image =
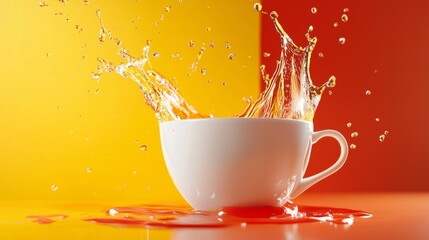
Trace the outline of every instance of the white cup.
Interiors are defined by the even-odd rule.
[[[335,172],[345,163],[348,153],[347,141],[339,132],[332,130],[313,132],[313,123],[297,120],[258,118],[214,118],[208,119],[178,120],[161,123],[160,127],[162,148],[166,165],[171,177],[177,188],[186,201],[196,210],[213,211],[225,206],[282,206],[289,200],[296,197],[314,184]],[[310,177],[303,177],[308,165],[312,145],[324,137],[331,137],[337,140],[341,147],[340,157],[330,168]]]

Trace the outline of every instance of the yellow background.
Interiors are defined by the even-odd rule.
[[[112,41],[100,43],[98,39],[100,24],[96,16],[96,9],[100,9],[105,26],[135,55],[140,54],[147,40],[152,40],[152,51],[160,53],[160,57],[152,60],[153,67],[171,79],[175,77],[180,91],[196,109],[204,113],[212,113],[218,116],[230,116],[240,112],[246,105],[242,98],[251,96],[256,97],[259,91],[259,15],[252,10],[253,1],[176,1],[100,1],[90,0],[88,5],[76,0],[65,4],[52,0],[45,1],[50,7],[39,7],[39,1],[2,1],[0,12],[0,67],[0,200],[81,201],[183,202],[170,179],[163,161],[158,134],[158,125],[152,110],[145,105],[143,96],[136,84],[113,73],[103,75],[99,83],[91,78],[91,73],[97,70],[97,56],[116,63],[122,62]],[[205,76],[191,70],[188,66],[196,59],[199,49],[204,43],[206,51],[199,65],[208,69]],[[177,50],[184,60],[173,59],[169,56]],[[195,48],[187,47],[190,39],[195,41]],[[235,60],[227,60],[230,53],[236,53]],[[148,151],[140,151],[140,145],[147,145]],[[58,191],[51,191],[51,185],[58,185]],[[231,43],[231,49],[225,49],[226,42]],[[166,12],[164,8],[170,5],[172,11]],[[208,47],[210,42],[215,42],[215,48]]]

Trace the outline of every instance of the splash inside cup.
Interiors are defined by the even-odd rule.
[[[179,191],[188,203],[196,210],[212,211],[227,206],[282,206],[289,200],[296,197],[314,184],[335,172],[345,163],[348,153],[348,146],[345,139],[339,132],[332,130],[313,132],[313,123],[299,120],[259,118],[214,118],[210,119],[177,120],[160,123],[162,148],[167,168],[174,183]],[[341,147],[340,157],[331,167],[313,176],[304,178],[310,156],[312,145],[324,137],[331,137],[337,140]]]

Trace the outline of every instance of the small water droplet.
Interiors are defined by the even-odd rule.
[[[89,6],[89,0],[83,0],[83,4],[87,6],[88,4]]]
[[[206,73],[206,69],[205,68],[201,68],[201,70],[200,71],[202,75],[205,75]]]
[[[354,144],[351,144],[350,147],[350,149],[354,150],[355,149],[358,147]]]
[[[345,44],[346,39],[344,37],[340,37],[342,38],[339,38],[339,43],[343,45],[344,44]]]
[[[246,228],[247,227],[247,223],[244,222],[240,224],[241,228]]]
[[[211,30],[211,28],[210,27],[206,27],[206,32],[210,32]]]
[[[209,46],[213,48],[215,47],[215,44],[212,42],[210,42]]]
[[[345,12],[349,12],[349,8],[345,8],[344,7],[343,12],[347,13]]]
[[[327,85],[329,87],[335,87],[336,85],[336,77],[332,75],[328,80]]]
[[[380,118],[375,118],[376,123],[377,122],[380,122]]]
[[[315,28],[311,25],[310,25],[307,31],[307,33],[309,33],[313,31],[314,29]]]
[[[254,10],[256,10],[258,12],[262,12],[262,8],[263,10],[262,5],[261,3],[255,3],[254,6]]]
[[[227,84],[227,82],[223,81],[222,84],[224,86],[228,85]]]
[[[321,58],[324,58],[324,54],[321,52],[317,55]]]
[[[49,5],[44,1],[40,1],[39,4],[40,7],[49,7]]]
[[[94,93],[97,94],[99,94],[100,90],[101,89],[97,88]]]
[[[147,151],[148,149],[147,145],[142,145],[140,148],[141,151]]]
[[[68,0],[59,0],[60,3],[64,3],[64,4],[68,3]]]
[[[339,26],[338,22],[336,22],[332,25],[335,27],[338,27]]]
[[[351,135],[352,138],[354,138],[358,137],[359,133],[358,135],[358,132],[353,132]]]
[[[135,170],[133,170],[132,173],[134,175],[136,175],[137,171]]]
[[[164,8],[165,12],[170,12],[172,7],[170,6],[172,5],[169,5]]]
[[[270,18],[273,19],[273,20],[278,18],[278,13],[276,11],[272,11],[270,14]]]
[[[230,60],[234,60],[236,56],[236,54],[235,53],[231,53],[228,55],[228,59]]]
[[[160,54],[158,52],[154,52],[153,55],[153,57],[158,58],[159,58]]]
[[[333,93],[332,90],[329,90],[328,93],[330,95],[334,94]]]
[[[192,48],[193,48],[195,44],[194,39],[193,41],[192,39],[188,41],[188,46]]]
[[[370,94],[371,96],[371,91],[370,90],[366,90],[365,94],[369,96]]]
[[[312,7],[311,9],[311,13],[316,14],[317,12],[317,8],[316,7]]]
[[[226,49],[231,49],[231,46],[229,42],[226,42],[225,45]]]
[[[110,216],[116,216],[119,212],[113,208],[111,210],[110,208],[108,212]]]
[[[59,187],[57,186],[59,185],[54,185],[56,184],[52,185],[51,186],[51,191],[57,191]]]
[[[86,56],[82,56],[82,60],[84,61],[88,58]]]
[[[271,54],[267,52],[264,52],[263,55],[265,57],[270,57]]]
[[[89,167],[86,169],[87,173],[91,173],[92,172],[92,168]]]
[[[384,130],[384,135],[390,134],[388,133],[390,132],[386,130],[385,132]]]
[[[92,73],[91,77],[96,80],[99,80],[100,78],[100,74],[96,73]]]
[[[384,142],[385,139],[385,135],[383,134],[379,136],[379,140],[380,142]]]
[[[46,57],[51,57],[51,53],[47,52],[49,53],[46,53]]]
[[[150,189],[150,185],[146,185],[146,189]]]
[[[66,23],[70,23],[71,20],[68,18],[66,18],[65,21]]]
[[[350,121],[348,124],[347,122],[347,127],[349,127],[349,129],[352,125],[352,123]]]
[[[348,19],[348,15],[344,14],[343,14],[341,18],[343,22],[347,22],[349,18]]]

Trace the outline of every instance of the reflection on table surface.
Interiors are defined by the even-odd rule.
[[[364,210],[373,214],[371,219],[356,219],[353,224],[306,223],[296,224],[279,224],[249,225],[217,228],[184,228],[166,229],[139,227],[124,227],[99,225],[81,220],[90,217],[118,204],[102,203],[92,204],[21,202],[3,202],[0,206],[0,239],[139,239],[172,239],[177,240],[208,239],[338,239],[429,239],[429,218],[429,193],[337,193],[309,194],[305,193],[294,202],[303,205],[326,206]],[[51,217],[53,222],[47,224],[35,223],[35,217],[41,215]]]

